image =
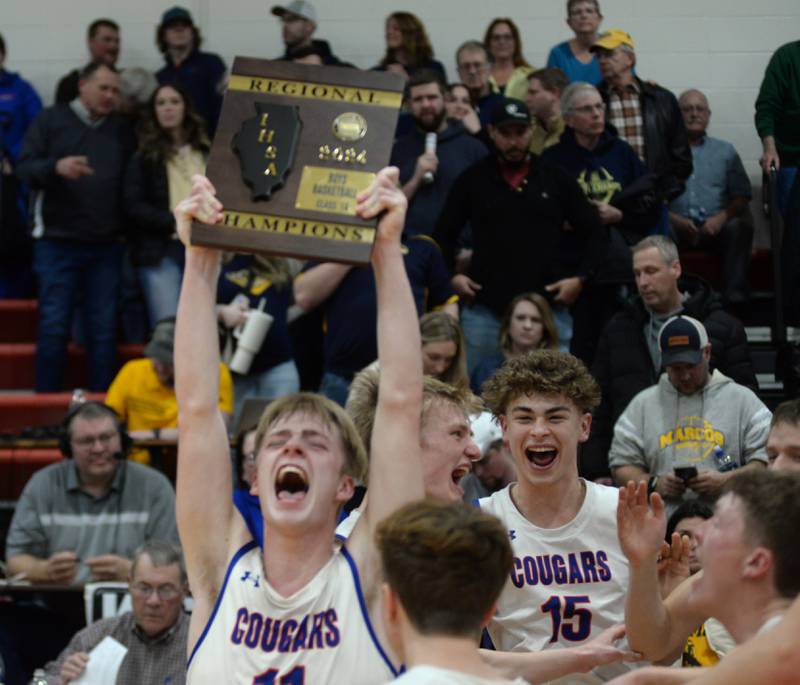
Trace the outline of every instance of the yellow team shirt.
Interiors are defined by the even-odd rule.
[[[109,388],[105,402],[117,412],[130,431],[172,428],[177,428],[178,410],[174,388],[163,385],[159,380],[149,357],[130,361],[123,366]],[[220,411],[230,414],[233,412],[233,385],[230,372],[224,364],[220,363],[219,406]],[[146,449],[132,450],[129,458],[140,463],[150,464],[150,455]]]
[[[700,628],[690,635],[684,647],[682,658],[682,667],[702,667],[713,666],[725,656],[736,646],[736,642],[730,634],[717,619],[709,618]]]

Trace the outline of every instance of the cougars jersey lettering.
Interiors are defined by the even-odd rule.
[[[628,584],[628,563],[619,545],[616,525],[617,489],[585,481],[586,496],[578,515],[567,525],[554,529],[539,528],[523,517],[511,499],[510,493],[512,485],[478,502],[483,510],[498,517],[507,528],[514,556],[511,575],[499,599],[497,612],[487,630],[496,648],[505,651],[538,651],[550,648],[572,647],[593,638],[611,625],[624,622],[625,597]],[[598,683],[626,672],[627,666],[614,664],[587,674],[568,676],[563,683]]]
[[[378,641],[369,619],[356,565],[343,546],[306,586],[290,597],[282,597],[269,584],[264,573],[261,548],[254,542],[249,542],[233,557],[213,612],[191,655],[188,666],[187,685],[219,685],[223,683],[241,685],[319,685],[329,684],[376,685],[393,680],[398,674]]]

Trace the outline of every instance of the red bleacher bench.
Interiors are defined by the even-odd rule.
[[[7,300],[0,300],[0,320],[2,324],[0,328],[0,343],[21,343],[35,341],[36,337],[38,320],[38,302],[34,299],[26,299],[18,300],[11,299]]]
[[[24,428],[34,426],[41,426],[61,422],[66,414],[72,396],[70,392],[65,393],[15,394],[0,395],[0,433],[17,435]],[[87,393],[87,398],[92,400],[103,401],[106,393]]]
[[[64,458],[57,448],[0,448],[0,500],[12,501],[18,499],[25,485],[33,474],[40,469]]]
[[[0,389],[30,389],[34,387],[35,371],[35,360],[36,344],[32,342],[26,343],[0,343]],[[74,344],[70,344],[68,348],[68,354],[64,387],[85,387],[87,383],[87,368],[86,353],[84,349]],[[121,344],[117,346],[119,365],[143,356],[144,344]]]

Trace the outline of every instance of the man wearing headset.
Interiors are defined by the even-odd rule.
[[[66,459],[48,466],[35,473],[26,485],[17,504],[7,537],[6,556],[9,577],[18,576],[33,583],[60,584],[81,584],[91,580],[126,580],[129,576],[134,551],[144,542],[153,538],[178,541],[175,519],[175,500],[172,486],[165,476],[154,469],[125,460],[131,440],[120,427],[118,417],[112,409],[100,402],[85,402],[65,417],[59,446]]]

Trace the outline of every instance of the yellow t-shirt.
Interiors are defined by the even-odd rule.
[[[520,100],[524,100],[528,89],[528,82],[527,78],[528,74],[532,73],[536,68],[532,66],[519,66],[514,69],[505,85],[504,96],[508,98],[514,98]],[[490,76],[490,86],[493,92],[499,93],[500,89],[494,78]]]
[[[706,631],[706,624],[704,623],[700,628],[691,634],[688,638],[683,650],[682,659],[682,667],[705,667],[712,666],[720,661],[720,656],[711,644]]]
[[[108,391],[105,402],[117,412],[130,431],[160,429],[177,427],[178,409],[174,388],[165,386],[159,381],[149,357],[130,361],[124,365],[115,378]],[[233,386],[230,372],[224,364],[220,364],[220,382],[219,409],[229,414],[233,412]],[[148,450],[141,449],[132,451],[128,458],[141,463],[149,464],[150,459]]]

